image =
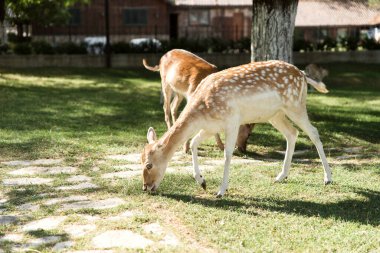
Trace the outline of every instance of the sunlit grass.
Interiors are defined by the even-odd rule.
[[[54,215],[65,215],[69,217],[64,224],[78,223],[78,214],[97,215],[103,219],[95,222],[100,229],[76,240],[74,248],[80,250],[88,249],[91,239],[97,232],[109,229],[129,229],[142,234],[141,224],[157,221],[171,228],[184,244],[178,248],[176,252],[196,252],[203,248],[229,252],[378,252],[380,245],[380,194],[379,190],[380,174],[379,147],[380,139],[380,78],[379,65],[341,64],[323,66],[329,69],[330,75],[325,81],[331,93],[325,94],[313,92],[308,95],[308,110],[311,121],[318,129],[333,171],[334,185],[323,186],[323,171],[317,152],[306,135],[301,132],[295,150],[309,150],[304,154],[294,157],[289,177],[284,183],[274,184],[274,178],[281,168],[283,156],[275,151],[285,150],[286,144],[284,137],[268,124],[257,125],[249,141],[248,153],[234,155],[265,161],[254,165],[232,165],[230,176],[230,189],[223,199],[216,199],[214,195],[220,185],[223,167],[203,173],[208,185],[207,191],[202,190],[194,181],[190,174],[167,174],[157,193],[149,194],[141,192],[141,178],[104,180],[102,174],[115,171],[116,161],[105,161],[104,156],[111,154],[138,153],[146,143],[146,131],[149,126],[155,126],[160,137],[166,130],[162,107],[159,103],[160,85],[159,75],[144,70],[104,69],[38,69],[0,70],[0,161],[45,158],[63,158],[66,165],[77,166],[80,173],[89,176],[100,187],[95,190],[70,192],[100,199],[116,196],[127,201],[125,205],[105,210],[76,210],[59,211],[58,205],[46,206],[24,218],[32,220]],[[52,192],[51,186],[32,186],[21,189],[0,186],[0,190],[10,199],[6,212],[19,212],[17,207],[26,203],[40,204],[48,198],[62,197],[62,193]],[[200,154],[203,161],[222,158],[223,154],[215,147],[214,140],[210,139],[201,146]],[[111,222],[101,220],[126,210],[137,210],[141,214],[122,222]],[[339,155],[347,155],[343,148],[361,147],[357,158],[338,160]],[[64,186],[69,175],[54,175],[53,187]],[[24,240],[49,235],[62,234],[61,229],[43,234],[29,233]],[[0,228],[0,234],[12,232],[17,229],[16,225]],[[1,179],[10,169],[0,165]],[[49,252],[51,246],[37,248],[43,252]],[[10,245],[1,242],[0,247],[10,250]],[[156,235],[145,235],[154,239]],[[145,251],[158,250],[153,247]]]

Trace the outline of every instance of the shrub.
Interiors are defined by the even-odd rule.
[[[323,41],[324,46],[323,47],[325,51],[329,51],[334,48],[336,48],[337,44],[337,41],[335,40],[330,37],[326,37]]]
[[[357,49],[359,45],[360,39],[358,37],[354,37],[352,36],[350,37],[344,38],[343,37],[341,42],[343,47],[344,47],[348,50],[346,51],[353,51],[357,50]]]
[[[3,44],[1,45],[0,46],[0,54],[8,53],[9,49],[9,45],[7,44]]]
[[[129,44],[130,43],[124,42],[117,42],[113,44],[111,44],[111,49],[112,53],[119,54],[123,54],[130,53],[132,50]]]
[[[30,44],[31,43],[23,42],[21,43],[16,43],[14,46],[13,51],[15,54],[24,55],[28,55],[32,53],[32,48]]]
[[[21,37],[19,36],[15,33],[9,33],[7,34],[8,36],[8,41],[12,43],[18,43],[27,42],[31,42],[31,37]]]
[[[223,52],[227,50],[230,46],[231,43],[230,42],[220,38],[217,38],[213,37],[215,38],[210,38],[207,43],[209,46],[208,51],[213,52]]]
[[[368,50],[376,50],[380,49],[380,43],[375,41],[376,40],[366,37],[362,42],[363,49],[364,48]]]
[[[313,44],[310,42],[306,40],[302,39],[298,39],[293,42],[293,50],[297,52],[302,51],[300,50],[307,51],[313,51]]]
[[[67,42],[59,44],[58,44],[55,49],[57,53],[62,54],[87,54],[86,46],[84,43],[78,44],[71,42]]]
[[[245,52],[250,51],[251,42],[250,38],[246,37],[238,40],[233,43],[233,49],[237,49],[240,52]]]
[[[33,47],[33,52],[36,54],[54,54],[54,49],[51,44],[45,41],[35,41],[31,43],[32,49]]]

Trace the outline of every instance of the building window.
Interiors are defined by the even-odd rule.
[[[147,23],[147,9],[127,9],[125,10],[124,11],[124,24],[127,25],[146,25]]]
[[[69,25],[80,25],[81,21],[80,9],[74,8],[70,8],[69,11],[70,17],[69,21]]]
[[[190,25],[209,25],[209,11],[207,10],[190,10],[189,15],[189,21]]]

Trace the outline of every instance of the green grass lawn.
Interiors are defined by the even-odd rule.
[[[198,186],[189,173],[167,174],[157,193],[149,194],[141,191],[141,178],[115,179],[111,183],[101,178],[102,173],[114,171],[114,163],[104,163],[106,155],[136,153],[142,149],[146,141],[146,132],[149,126],[154,126],[161,137],[166,129],[162,107],[159,103],[160,89],[159,75],[145,70],[105,69],[0,69],[0,161],[49,158],[63,158],[66,165],[77,166],[81,173],[91,177],[101,187],[96,190],[84,191],[84,195],[116,196],[128,202],[122,207],[104,211],[84,210],[79,212],[107,216],[112,215],[124,208],[141,211],[143,215],[128,222],[120,223],[100,224],[105,228],[126,228],[139,230],[138,225],[157,220],[171,228],[184,244],[178,248],[160,249],[164,251],[177,251],[196,252],[200,250],[238,252],[380,252],[380,65],[348,64],[324,64],[331,74],[325,81],[330,93],[324,94],[313,92],[308,95],[308,110],[311,121],[318,129],[333,172],[334,185],[323,186],[323,169],[316,151],[307,136],[301,132],[295,149],[308,151],[294,157],[289,178],[284,183],[274,184],[274,177],[280,172],[283,156],[275,151],[285,151],[286,143],[284,138],[268,124],[257,125],[249,141],[247,154],[236,153],[235,157],[248,157],[263,161],[256,166],[236,164],[231,167],[229,192],[220,200],[214,197],[222,178],[222,167],[204,173],[209,186],[206,192]],[[15,213],[18,205],[28,203],[37,203],[44,198],[37,194],[52,192],[50,186],[35,186],[21,189],[0,185],[2,196],[11,199],[2,214]],[[200,154],[204,162],[223,157],[211,138],[201,146]],[[74,211],[61,212],[53,207],[43,206],[40,210],[29,215],[34,219],[60,214],[71,215]],[[53,186],[64,185],[67,175],[56,175]],[[76,241],[76,249],[86,249],[88,237]],[[6,178],[10,168],[0,164],[0,180]],[[0,227],[0,235],[12,232],[16,226]],[[0,248],[9,249],[6,243],[0,242]],[[41,247],[41,251],[49,252],[50,247]],[[158,250],[152,246],[145,251]],[[29,237],[40,237],[34,233]]]

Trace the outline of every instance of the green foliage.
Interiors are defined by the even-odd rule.
[[[14,44],[13,51],[15,54],[26,55],[32,54],[32,48],[30,44],[31,43],[23,42],[22,43],[18,43]]]
[[[0,47],[0,54],[8,53],[10,49],[9,45],[7,44],[1,44]]]
[[[132,52],[132,50],[129,44],[130,43],[119,41],[121,42],[118,42],[111,44],[111,49],[112,53],[117,54],[124,54]]]
[[[48,26],[55,24],[64,24],[68,22],[70,16],[69,11],[69,7],[77,3],[85,3],[90,1],[88,0],[22,0],[5,0],[5,5],[8,10],[6,18],[7,20],[18,27],[18,36],[22,38],[22,25],[27,24],[31,24],[31,22],[37,23]]]
[[[345,38],[341,38],[341,42],[342,46],[346,48],[347,51],[356,51],[359,46],[360,39],[359,37],[352,36]]]
[[[33,47],[33,52],[36,54],[54,54],[54,50],[53,46],[49,43],[45,41],[34,41],[31,43],[32,49]]]
[[[379,50],[380,48],[380,43],[375,41],[376,40],[366,37],[362,42],[363,49],[364,48],[370,50]]]
[[[294,41],[293,46],[293,50],[297,52],[301,51],[313,51],[313,44],[310,42],[306,40],[302,39],[298,39]]]
[[[59,54],[87,54],[86,45],[85,43],[78,44],[71,42],[67,42],[59,44],[55,47],[56,52]]]

